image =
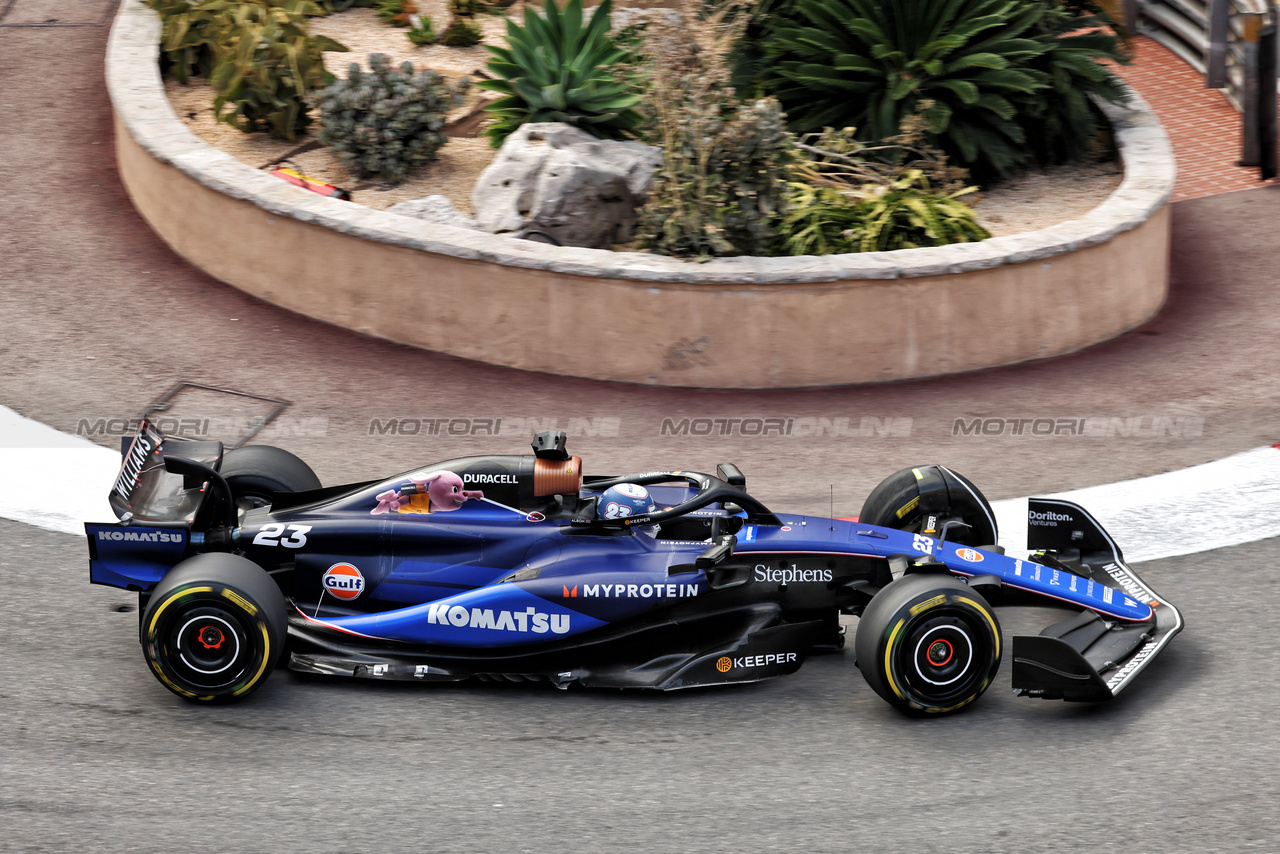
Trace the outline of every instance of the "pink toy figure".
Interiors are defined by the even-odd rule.
[[[439,471],[428,474],[415,474],[410,476],[410,483],[397,490],[389,490],[377,495],[378,505],[371,513],[375,516],[393,511],[404,514],[423,514],[457,510],[466,500],[481,499],[485,496],[481,490],[463,490],[463,481],[455,472]]]

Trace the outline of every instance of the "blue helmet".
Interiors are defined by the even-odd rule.
[[[656,507],[647,489],[643,486],[631,483],[621,483],[609,488],[601,495],[597,507],[597,516],[601,519],[619,519],[634,516],[639,516],[654,512]]]

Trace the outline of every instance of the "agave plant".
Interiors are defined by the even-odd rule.
[[[495,148],[514,130],[525,122],[561,122],[571,124],[601,138],[631,138],[642,120],[635,108],[639,100],[630,81],[630,72],[615,67],[629,58],[630,52],[609,36],[611,0],[602,0],[589,21],[584,24],[581,0],[570,0],[561,11],[553,0],[547,0],[544,18],[526,6],[523,27],[508,20],[507,31],[508,47],[486,46],[492,55],[487,66],[496,79],[480,81],[478,86],[504,95],[486,108],[494,120],[486,132]]]
[[[923,114],[934,142],[980,177],[1010,174],[1027,165],[1035,154],[1051,155],[1050,147],[1029,148],[1028,131],[1046,134],[1096,108],[1087,101],[1090,93],[1115,100],[1122,92],[1096,58],[1123,59],[1117,37],[1106,32],[1060,38],[1075,29],[1097,25],[1101,20],[1077,7],[1050,0],[800,0],[779,5],[766,47],[770,65],[763,84],[786,106],[794,130],[809,131],[828,126],[857,126],[862,139],[883,139],[896,134],[903,118],[915,112],[922,99],[934,102]]]

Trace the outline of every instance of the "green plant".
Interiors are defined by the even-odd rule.
[[[1130,60],[1129,48],[1112,33],[1117,28],[1101,5],[1084,0],[1047,4],[1045,14],[1038,23],[1036,39],[1043,45],[1045,51],[1031,62],[1031,67],[1043,73],[1047,80],[1046,96],[1024,103],[1018,118],[1030,147],[1040,163],[1057,163],[1081,159],[1093,151],[1099,130],[1106,125],[1096,99],[1122,104],[1129,97],[1125,84],[1098,58],[1105,58],[1124,63]]]
[[[482,0],[449,0],[448,6],[451,13],[456,16],[470,18],[482,13],[489,9],[490,4]]]
[[[412,28],[407,32],[407,36],[410,41],[416,45],[425,45],[437,42],[437,36],[433,31],[431,18],[424,16],[419,16],[419,26]]]
[[[959,196],[976,191],[976,187],[969,187],[952,194],[940,195],[931,192],[928,182],[918,170],[908,170],[898,180],[886,187],[877,187],[863,203],[864,231],[860,245],[860,251],[880,251],[983,240],[991,236],[977,221],[972,208],[958,200]]]
[[[526,6],[523,28],[508,20],[507,31],[508,47],[487,46],[492,56],[487,65],[496,78],[478,82],[478,86],[504,95],[486,108],[494,120],[486,132],[495,148],[500,146],[510,133],[525,122],[565,122],[601,138],[631,138],[642,120],[635,107],[639,101],[631,71],[621,64],[630,59],[630,52],[609,36],[611,0],[603,0],[584,26],[581,0],[570,0],[563,10],[558,9],[555,0],[547,0],[544,18]]]
[[[148,0],[148,4],[160,14],[162,25],[162,47],[177,80],[185,85],[191,72],[205,76],[217,93],[213,106],[217,119],[247,132],[263,130],[290,141],[309,123],[304,104],[308,91],[327,84],[332,77],[323,69],[322,52],[348,50],[344,45],[326,37],[309,35],[306,17],[325,14],[323,7],[309,0]],[[229,112],[223,112],[228,103],[234,106]]]
[[[209,29],[223,10],[214,11],[186,0],[147,0],[147,5],[158,13],[162,23],[161,48],[176,80],[186,86],[191,74],[207,77],[212,69],[214,53],[214,46],[209,37]]]
[[[378,16],[382,21],[397,27],[408,27],[412,25],[411,17],[418,13],[418,8],[414,0],[377,0]]]
[[[976,191],[976,187],[966,186],[967,172],[949,164],[945,155],[928,145],[921,115],[907,116],[903,132],[885,143],[872,146],[857,141],[854,128],[807,134],[796,140],[797,159],[792,167],[785,215],[778,227],[777,252],[788,255],[814,255],[895,249],[984,239],[989,235],[977,222],[973,209],[959,199]]]
[[[322,126],[319,140],[332,146],[343,164],[358,176],[376,175],[392,183],[400,181],[409,169],[435,159],[438,151],[447,141],[443,129],[448,111],[462,104],[469,82],[465,77],[455,86],[450,86],[435,71],[425,70],[415,74],[411,62],[405,62],[395,69],[385,54],[369,55],[370,72],[364,72],[357,63],[351,63],[347,80],[339,80],[314,96],[313,104],[319,108]]]
[[[644,139],[663,148],[664,162],[655,175],[652,197],[641,211],[638,233],[642,246],[655,253],[680,257],[699,257],[770,254],[775,241],[775,229],[785,207],[789,169],[794,160],[792,139],[777,101],[768,98],[745,104],[736,99],[721,55],[727,41],[714,42],[718,33],[715,22],[687,20],[683,28],[659,21],[648,31],[645,52],[652,58],[643,108],[645,113]],[[714,44],[710,50],[699,49],[699,42]]]
[[[341,12],[354,7],[374,7],[378,0],[315,0],[326,14]]]
[[[440,43],[453,47],[469,47],[478,44],[482,39],[482,33],[478,25],[466,17],[454,17],[449,26],[440,36]]]
[[[897,133],[903,118],[916,112],[922,99],[934,102],[923,114],[933,140],[953,158],[983,177],[1008,175],[1026,166],[1034,155],[1049,157],[1062,155],[1028,140],[1030,131],[1039,133],[1096,110],[1088,94],[1119,101],[1122,92],[1096,59],[1125,60],[1119,40],[1108,31],[1066,36],[1076,28],[1098,26],[1103,20],[1083,10],[1081,5],[1049,0],[796,0],[778,4],[764,47],[769,66],[762,84],[787,107],[793,129],[806,132],[828,126],[857,126],[864,139],[882,139]]]
[[[983,240],[991,235],[977,222],[973,209],[958,199],[976,190],[973,186],[948,195],[934,192],[920,170],[908,170],[890,185],[868,185],[858,194],[848,194],[830,186],[792,183],[786,214],[778,229],[779,253],[789,255],[815,255],[893,250]]]
[[[218,120],[248,132],[265,130],[278,137],[291,141],[311,122],[304,103],[309,92],[328,84],[333,77],[324,68],[322,54],[326,51],[346,52],[348,48],[329,38],[307,33],[307,16],[320,14],[319,6],[309,0],[209,0],[196,8],[215,13],[205,28],[208,40],[213,47],[213,63],[207,80],[217,94],[212,107]]]

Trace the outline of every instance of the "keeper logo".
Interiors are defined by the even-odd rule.
[[[721,657],[716,664],[717,670],[723,673],[735,669],[744,669],[773,666],[797,661],[797,654],[793,652],[785,652],[783,653],[773,653],[731,658],[727,656]]]

